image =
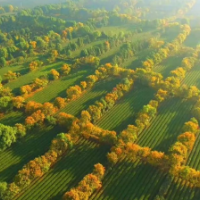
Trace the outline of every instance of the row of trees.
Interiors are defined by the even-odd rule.
[[[148,58],[143,62],[143,66],[145,69],[152,70],[152,68],[156,65],[160,63],[169,56],[171,52],[176,51],[177,51],[180,46],[186,39],[189,34],[190,34],[191,30],[190,26],[186,24],[184,25],[180,25],[181,31],[181,33],[171,42],[173,43],[167,43],[165,46],[165,47],[159,49],[157,53],[154,54],[152,58]]]
[[[117,86],[113,88],[112,92],[106,94],[106,96],[102,98],[101,99],[100,101],[96,101],[94,105],[90,105],[87,111],[91,117],[91,121],[94,123],[99,119],[100,119],[103,114],[104,113],[109,110],[115,105],[117,101],[123,97],[126,93],[130,91],[132,87],[134,82],[133,79],[129,79],[127,78],[123,80],[122,81],[122,82],[116,85]]]
[[[12,183],[9,184],[5,182],[1,182],[0,185],[0,196],[2,200],[5,200],[12,199],[29,185],[37,178],[41,177],[46,173],[47,173],[52,166],[53,165],[57,162],[60,157],[68,151],[73,148],[73,142],[69,134],[60,133],[62,134],[58,134],[56,138],[52,141],[50,149],[45,154],[30,161],[25,165],[24,165],[22,169],[18,171],[18,173],[15,177]]]
[[[162,152],[153,151],[148,147],[142,147],[134,143],[135,136],[131,133],[137,132],[137,128],[133,126],[129,126],[127,130],[123,131],[118,138],[118,146],[112,147],[112,152],[108,153],[107,157],[111,165],[116,164],[119,160],[121,158],[125,156],[132,161],[135,162],[135,160],[140,160],[145,163],[149,163],[149,164],[159,168],[161,170],[166,171],[175,176],[177,172],[177,168],[181,167],[185,162],[187,157],[191,151],[193,147],[198,129],[198,123],[196,119],[192,117],[191,121],[185,123],[183,127],[184,133],[179,136],[177,142],[171,147],[169,151],[169,156]],[[128,133],[131,136],[127,136]]]
[[[89,198],[95,190],[99,190],[102,186],[101,180],[103,179],[105,173],[105,169],[104,166],[99,163],[95,165],[94,164],[94,169],[92,173],[85,176],[81,182],[80,181],[78,185],[76,188],[72,188],[70,191],[65,193],[63,197],[63,200],[81,199],[83,199],[88,200]]]

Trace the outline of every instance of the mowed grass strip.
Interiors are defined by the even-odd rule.
[[[18,170],[22,169],[23,165],[24,165],[35,158],[45,153],[49,148],[52,140],[55,136],[61,132],[58,127],[52,128],[54,127],[46,127],[48,128],[43,128],[39,130],[35,129],[31,133],[27,133],[27,136],[11,146],[12,147],[2,152],[0,152],[0,181],[6,181],[10,182],[15,175],[16,173],[17,175]]]
[[[63,77],[57,80],[55,80],[51,82],[42,90],[36,93],[31,97],[26,100],[30,100],[42,103],[47,102],[51,102],[57,97],[65,97],[67,96],[66,91],[70,86],[79,85],[80,83],[80,81],[84,80],[87,76],[94,73],[94,70],[90,69],[84,69],[86,70],[82,70],[75,72],[74,72],[65,77]]]
[[[67,106],[63,109],[60,111],[65,112],[66,112],[75,116],[80,115],[80,114],[82,110],[86,110],[89,106],[94,104],[96,100],[97,101],[101,99],[101,98],[105,96],[105,94],[111,92],[112,90],[116,85],[116,84],[120,82],[120,80],[115,78],[109,78],[109,79],[101,81],[95,85],[92,89],[88,91],[79,98],[78,99],[67,104]]]
[[[142,132],[137,142],[140,146],[146,146],[156,150],[167,152],[171,145],[177,141],[177,136],[181,134],[182,132],[182,128],[185,122],[186,122],[192,117],[191,112],[192,106],[193,106],[191,102],[181,100],[181,99],[176,98],[172,98],[167,100],[161,105],[158,111],[158,115],[151,121],[151,125]]]
[[[124,160],[124,161],[118,163],[108,172],[103,180],[102,184],[103,186],[101,190],[95,192],[90,199],[93,200],[119,200],[123,199],[140,200],[147,200],[151,199],[155,196],[158,191],[160,186],[166,177],[156,169],[148,165],[144,165],[138,162],[133,163]]]
[[[134,124],[136,114],[142,109],[143,105],[145,105],[153,98],[154,92],[152,89],[143,87],[144,88],[134,88],[126,95],[120,100],[116,103],[116,105],[107,112],[103,114],[102,118],[95,125],[99,126],[104,129],[110,130],[114,130],[119,132],[126,128],[129,124]]]
[[[15,199],[22,200],[33,199],[33,200],[37,199],[48,200],[54,200],[61,199],[64,193],[68,191],[73,187],[77,186],[78,183],[82,180],[84,176],[92,172],[94,164],[99,163],[103,164],[106,159],[106,154],[109,150],[108,146],[103,146],[99,147],[98,145],[88,141],[82,140],[80,144],[73,150],[70,152],[62,159],[42,178],[38,180],[32,185],[28,188],[25,191],[22,195]]]

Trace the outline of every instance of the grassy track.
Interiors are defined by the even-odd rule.
[[[113,108],[103,115],[103,116],[96,124],[99,126],[104,129],[120,131],[126,128],[128,124],[133,124],[134,122],[134,118],[138,111],[140,111],[143,106],[144,105],[148,103],[152,98],[154,93],[152,89],[146,88],[141,88],[139,89],[134,89],[130,92],[116,104]]]
[[[123,161],[123,162],[116,164],[111,171],[108,172],[103,180],[103,186],[101,190],[94,193],[90,199],[93,200],[120,200],[124,199],[135,200],[151,200],[155,196],[159,189],[160,185],[163,181],[165,177],[153,167],[136,162],[134,164],[127,161]]]
[[[100,100],[100,98],[105,96],[105,94],[110,92],[116,85],[120,81],[117,79],[106,79],[108,80],[101,81],[94,86],[94,88],[93,88],[87,92],[85,94],[75,101],[70,102],[62,111],[66,112],[75,116],[79,115],[82,110],[86,110],[89,106],[94,104],[96,102],[94,101]]]
[[[61,198],[65,191],[69,191],[71,187],[77,186],[78,182],[82,180],[85,175],[92,172],[93,165],[97,163],[104,163],[106,156],[107,151],[110,149],[104,146],[100,147],[93,143],[86,141],[82,140],[79,145],[75,147],[76,149],[69,153],[61,160],[41,179],[27,189],[21,196],[16,199],[21,200],[25,200],[29,199],[30,200],[40,199],[45,200],[56,200]]]
[[[189,120],[192,117],[190,112],[193,105],[189,102],[185,102],[178,99],[174,98],[174,99],[167,100],[167,101],[163,103],[159,109],[158,114],[153,120],[151,123],[150,127],[147,128],[140,136],[137,143],[142,146],[147,146],[153,149],[166,152],[169,148],[176,140],[178,135],[180,135],[182,130],[181,129],[185,122]]]
[[[30,100],[31,100],[42,103],[52,101],[57,97],[66,97],[66,91],[69,87],[80,83],[80,81],[86,79],[84,78],[90,74],[93,74],[93,70],[89,69],[90,70],[81,70],[77,72],[75,72],[69,75],[58,80],[56,80],[47,85],[44,89],[36,93],[30,98],[27,99]]]
[[[48,128],[37,130],[33,130],[33,132],[32,133],[28,133],[28,135],[20,141],[15,144],[9,149],[3,152],[0,152],[0,181],[11,181],[14,176],[23,166],[25,164],[36,157],[41,155],[45,153],[49,148],[51,141],[56,135],[57,134],[61,132],[58,127],[54,128],[52,127],[48,127]]]

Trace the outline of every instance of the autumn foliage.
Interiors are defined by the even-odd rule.
[[[83,199],[88,200],[91,195],[95,190],[99,190],[102,186],[102,185],[101,181],[105,173],[105,169],[104,166],[98,163],[99,164],[94,165],[94,169],[92,173],[85,176],[81,182],[80,182],[76,188],[72,188],[70,191],[65,193],[63,197],[63,200],[74,200]]]

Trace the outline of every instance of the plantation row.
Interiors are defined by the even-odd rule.
[[[27,199],[60,199],[67,188],[69,189],[74,186],[81,180],[84,175],[91,171],[93,165],[98,162],[103,163],[105,158],[106,153],[109,149],[105,146],[100,147],[94,143],[82,140],[77,144],[77,147],[64,157],[43,177],[42,176],[42,181],[37,181],[32,185],[23,193],[19,197],[15,198],[20,200]]]

